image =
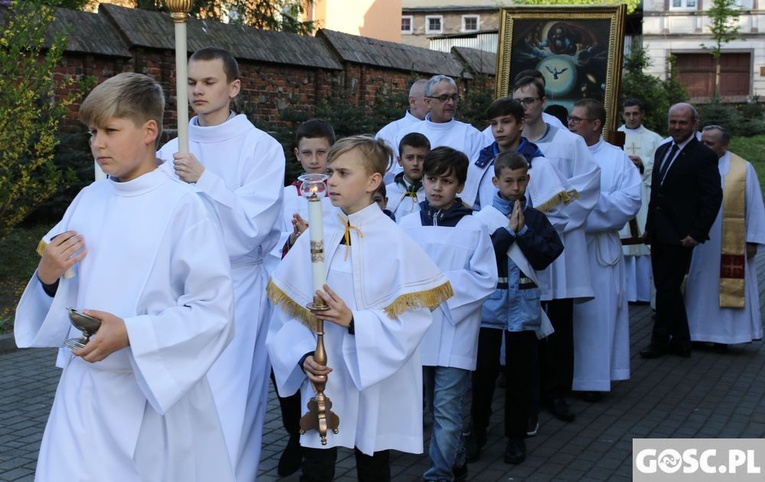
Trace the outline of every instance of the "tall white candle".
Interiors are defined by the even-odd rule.
[[[322,290],[326,280],[323,238],[322,204],[319,196],[314,192],[308,198],[308,217],[311,252],[312,268],[312,284],[314,291],[318,290]]]

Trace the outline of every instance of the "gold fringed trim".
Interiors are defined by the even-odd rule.
[[[573,189],[573,190],[566,192],[564,198],[564,202],[567,204],[579,198],[579,194],[577,190]]]
[[[411,309],[418,309],[422,307],[426,307],[432,310],[455,294],[449,281],[437,287],[424,291],[409,293],[400,296],[391,304],[383,309],[390,318],[396,318],[401,314]]]
[[[315,332],[316,331],[318,322],[314,315],[306,308],[300,305],[291,298],[278,287],[270,279],[266,289],[269,300],[276,306],[280,306],[285,312],[299,320],[303,324]]]
[[[47,248],[47,243],[43,240],[41,239],[37,247],[36,252],[39,256],[43,256],[46,246]]]
[[[562,202],[566,204],[569,202],[569,196],[566,191],[562,191],[555,195],[550,199],[546,202],[538,206],[534,206],[536,210],[546,213],[550,211],[555,207]]]

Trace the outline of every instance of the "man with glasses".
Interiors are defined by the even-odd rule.
[[[477,160],[480,151],[483,146],[483,138],[481,133],[473,126],[455,119],[459,99],[458,88],[453,78],[443,75],[436,75],[427,81],[425,88],[425,98],[431,110],[423,122],[413,125],[408,129],[402,129],[397,140],[397,145],[401,138],[410,132],[419,132],[426,136],[430,142],[431,149],[441,146],[450,147],[466,154],[471,163]]]
[[[702,132],[702,143],[714,151],[718,158],[718,168],[723,188],[723,204],[709,232],[710,240],[694,249],[685,294],[685,305],[687,312],[691,341],[713,343],[716,350],[724,351],[729,344],[746,343],[763,338],[763,331],[758,292],[755,256],[759,245],[765,244],[765,210],[757,174],[751,164],[728,150],[730,137],[726,129],[713,124],[704,128]]]
[[[563,254],[554,261],[550,267],[540,273],[540,277],[548,288],[542,293],[542,300],[546,302],[546,310],[556,332],[540,342],[540,369],[542,385],[542,401],[556,418],[568,422],[573,421],[575,416],[565,399],[565,395],[572,387],[574,357],[573,338],[573,300],[585,301],[594,297],[590,276],[584,227],[587,217],[597,203],[600,195],[600,169],[592,157],[583,139],[565,129],[561,129],[545,122],[541,115],[546,104],[544,85],[534,78],[526,77],[517,79],[513,87],[512,97],[524,105],[524,137],[536,144],[544,155],[565,178],[570,189],[566,209],[547,214],[562,240],[565,248]]]
[[[644,232],[648,205],[653,167],[653,158],[656,150],[662,142],[661,136],[645,127],[642,123],[645,113],[644,107],[641,101],[635,98],[631,98],[624,101],[622,114],[625,124],[617,129],[625,134],[625,140],[624,149],[642,177],[642,204],[634,222],[628,223],[620,232],[621,238],[630,238],[642,236]],[[646,245],[640,244],[623,245],[623,251],[627,276],[627,297],[630,302],[649,302],[651,298],[651,290],[652,286],[651,277],[650,251]]]
[[[651,246],[651,254],[654,283],[656,290],[656,315],[650,345],[640,352],[641,357],[649,359],[660,357],[670,353],[690,358],[691,341],[681,285],[689,267],[693,248],[709,238],[708,234],[720,209],[722,194],[717,154],[697,140],[694,133],[698,115],[694,107],[686,103],[672,105],[668,114],[668,128],[672,141],[662,144],[656,151],[651,185],[652,187],[646,225],[646,240]]]
[[[427,79],[419,79],[413,83],[410,89],[408,98],[409,108],[404,117],[394,121],[388,124],[378,131],[375,137],[384,140],[394,153],[398,153],[399,147],[396,140],[404,136],[398,136],[401,131],[409,132],[413,126],[423,121],[430,110],[430,106],[426,100],[425,95],[425,86],[428,81]],[[397,162],[394,162],[384,177],[384,185],[394,182],[394,176],[403,170]]]
[[[572,389],[578,392],[585,401],[598,402],[611,387],[611,381],[630,379],[630,358],[628,302],[625,294],[626,282],[619,229],[635,216],[640,208],[642,179],[624,150],[604,141],[602,134],[606,113],[603,103],[594,99],[582,99],[575,103],[569,117],[569,129],[583,138],[591,154],[600,167],[600,199],[587,218],[585,226],[589,265],[595,295],[595,299],[574,305],[574,372]]]
[[[545,80],[544,76],[540,71],[533,69],[525,69],[518,73],[515,80],[526,77],[529,77],[537,79],[545,86]],[[545,123],[549,124],[562,129],[566,129],[566,127],[557,116],[542,111],[542,118]],[[492,126],[490,125],[482,131],[485,139],[485,146],[491,145],[495,140],[492,131]]]

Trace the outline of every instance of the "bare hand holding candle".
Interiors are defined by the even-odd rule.
[[[326,278],[323,239],[323,226],[321,198],[325,196],[327,188],[325,183],[327,176],[319,174],[306,174],[299,177],[301,183],[301,193],[308,201],[308,227],[310,239],[312,278],[312,285],[314,293],[324,289]],[[328,430],[338,433],[339,417],[331,411],[331,401],[324,393],[326,382],[326,376],[323,381],[313,382],[317,393],[308,403],[309,412],[300,419],[300,431],[303,435],[309,430],[318,430],[322,445],[327,445],[326,435]],[[318,364],[326,367],[327,357],[323,339],[324,335],[324,323],[320,313],[329,309],[327,303],[320,297],[314,294],[313,302],[308,304],[307,308],[317,316],[317,345],[312,359]]]

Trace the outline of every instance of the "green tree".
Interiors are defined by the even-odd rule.
[[[738,22],[741,11],[740,7],[736,3],[737,0],[712,0],[711,6],[707,11],[710,21],[709,27],[714,44],[710,45],[701,44],[702,48],[708,49],[713,57],[715,64],[714,93],[714,99],[719,99],[720,73],[720,58],[723,46],[729,42],[739,38],[739,32],[740,26]]]
[[[646,108],[646,116],[643,123],[649,129],[662,133],[666,133],[667,123],[667,111],[672,104],[686,100],[687,96],[683,86],[678,80],[677,75],[673,75],[673,59],[668,59],[670,73],[665,81],[644,72],[653,64],[646,50],[635,41],[631,46],[630,53],[625,57],[621,91],[621,100],[633,97],[641,100]]]
[[[54,9],[38,0],[13,0],[5,17],[0,38],[0,107],[0,237],[5,235],[29,214],[72,180],[72,174],[56,166],[53,159],[58,125],[75,98],[74,94],[61,97],[56,95],[57,88],[64,90],[72,86],[74,80],[70,78],[59,80],[54,79],[55,68],[61,57],[67,42],[65,34],[56,36],[47,45],[45,40],[47,29],[54,19]]]
[[[518,5],[609,5],[625,3],[627,5],[627,14],[634,12],[641,0],[625,0],[621,1],[617,0],[516,0],[515,4]]]
[[[281,31],[306,35],[312,34],[315,26],[313,21],[301,21],[300,17],[311,4],[313,0],[197,0],[193,3],[190,15],[196,18],[223,21],[230,23],[268,30]],[[147,10],[167,10],[163,0],[137,0],[137,8]]]

